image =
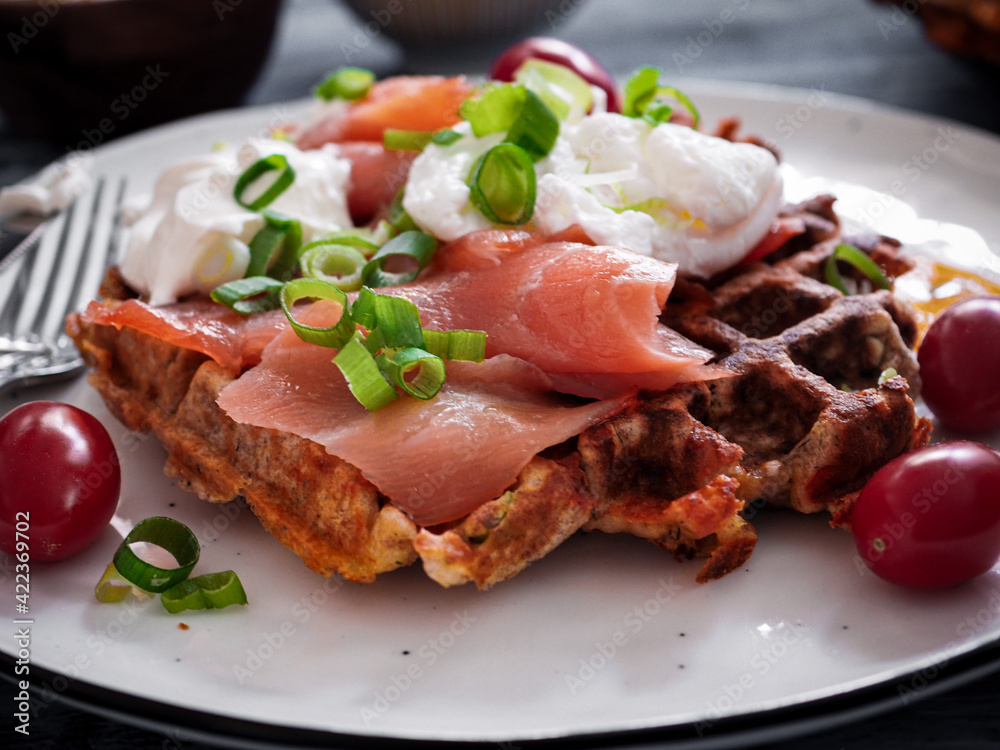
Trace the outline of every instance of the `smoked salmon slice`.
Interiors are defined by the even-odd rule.
[[[571,242],[550,242],[539,236],[521,231],[485,230],[467,235],[439,249],[430,274],[414,283],[379,291],[407,298],[419,307],[424,328],[486,330],[487,357],[503,353],[526,360],[550,375],[564,393],[598,398],[643,388],[663,390],[682,382],[710,379],[730,374],[722,369],[704,364],[715,355],[661,324],[659,317],[676,278],[676,266],[620,248]]]
[[[361,141],[372,141],[381,143],[386,129],[399,129],[431,132],[452,126],[460,120],[459,107],[474,87],[462,76],[448,78],[439,76],[400,76],[385,79],[374,84],[368,94],[362,99],[350,105],[346,113],[335,111],[331,116],[321,119],[303,131],[296,142],[300,149],[313,149],[330,142]]]
[[[351,162],[350,182],[348,193],[348,209],[355,224],[359,226],[366,224],[389,206],[399,190],[405,184],[411,165],[418,154],[414,152],[387,150],[380,143],[364,141],[338,143],[342,155]]]
[[[629,399],[622,398],[582,403],[555,394],[545,374],[533,365],[503,354],[480,363],[448,362],[446,382],[434,400],[401,398],[371,413],[352,396],[340,371],[332,361],[334,351],[305,343],[289,330],[278,335],[265,349],[260,363],[221,390],[217,403],[234,421],[296,434],[323,445],[328,452],[356,465],[370,482],[422,527],[459,519],[484,503],[499,497],[514,481],[533,456],[545,448],[560,443],[620,411]]]
[[[239,313],[205,298],[193,298],[174,304],[154,307],[134,298],[124,301],[91,301],[82,314],[82,319],[93,324],[112,325],[119,329],[128,327],[183,348],[200,352],[210,357],[234,376],[246,368],[256,365],[265,346],[282,330],[288,328],[287,319],[280,309],[248,316]]]

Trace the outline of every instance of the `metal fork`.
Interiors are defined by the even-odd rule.
[[[92,191],[81,196],[61,215],[53,218],[35,246],[5,267],[0,267],[0,299],[7,298],[0,312],[0,391],[73,377],[82,371],[85,364],[64,329],[66,316],[86,304],[96,293],[103,275],[117,248],[120,232],[120,209],[126,182],[120,177],[110,188],[105,178],[99,178]]]

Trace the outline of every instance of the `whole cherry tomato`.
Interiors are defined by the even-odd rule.
[[[978,432],[1000,427],[1000,296],[981,296],[960,301],[943,312],[928,329],[918,351],[922,385],[921,395],[937,419],[950,428],[964,432]]]
[[[562,40],[545,37],[535,37],[525,39],[507,48],[494,61],[489,72],[490,79],[508,82],[514,80],[514,74],[526,59],[538,59],[563,65],[571,69],[586,81],[604,90],[607,95],[607,107],[609,112],[619,112],[621,107],[621,98],[619,90],[612,76],[593,56],[578,47]]]
[[[981,444],[965,441],[951,441],[919,449],[896,458],[877,472],[862,490],[852,511],[851,524],[858,552],[874,573],[891,582],[918,588],[940,588],[955,585],[975,577],[992,568],[1000,557],[1000,452]]]
[[[121,481],[118,457],[108,432],[94,416],[74,406],[50,401],[35,401],[18,406],[0,420],[0,549],[15,555],[26,552],[31,560],[59,560],[72,556],[91,544],[107,526],[117,506]]]

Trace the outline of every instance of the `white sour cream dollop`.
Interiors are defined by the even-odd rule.
[[[678,265],[683,274],[704,278],[735,264],[766,235],[782,204],[782,183],[773,154],[753,144],[735,143],[674,124],[652,125],[643,120],[602,111],[563,125],[552,153],[535,165],[538,186],[533,222],[536,229],[551,234],[578,223],[595,242],[616,245]],[[453,240],[467,232],[492,226],[470,203],[466,181],[474,161],[503,137],[475,138],[465,122],[454,128],[465,136],[448,146],[429,145],[414,162],[405,190],[404,207],[422,229],[445,240]]]
[[[254,138],[238,148],[230,148],[174,164],[158,178],[149,205],[126,212],[126,223],[131,225],[128,247],[120,267],[124,279],[133,289],[148,296],[151,305],[169,304],[194,291],[208,292],[220,283],[243,277],[249,261],[248,244],[266,222],[260,212],[249,210],[237,203],[232,192],[240,175],[259,159],[281,153],[295,171],[295,180],[267,208],[300,220],[305,243],[352,225],[346,203],[351,165],[333,144],[305,153],[286,141]]]

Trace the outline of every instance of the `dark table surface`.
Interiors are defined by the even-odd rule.
[[[838,92],[937,116],[941,115],[1000,135],[1000,69],[947,55],[926,41],[921,24],[911,13],[917,2],[901,11],[862,0],[783,2],[779,0],[715,0],[685,3],[650,0],[565,0],[564,9],[571,11],[536,32],[564,38],[591,51],[616,75],[623,76],[640,65],[653,64],[686,77],[768,83]],[[324,73],[346,63],[371,68],[381,75],[412,72],[450,73],[482,72],[506,40],[449,48],[406,50],[380,35],[364,46],[352,45],[352,59],[344,60],[343,46],[360,30],[360,23],[334,0],[287,0],[275,45],[265,71],[246,103],[264,104],[302,97]],[[849,748],[972,750],[1000,747],[1000,673],[991,673],[969,682],[957,681],[914,702],[890,701],[878,715],[765,746],[774,750],[842,750]],[[60,700],[38,709],[27,742],[11,730],[13,687],[3,680],[0,691],[0,746],[14,745],[35,748],[200,748],[210,746],[173,733],[167,735],[94,714]],[[66,150],[11,131],[0,119],[0,187],[26,176]],[[684,50],[726,8],[734,11],[735,22],[687,63],[679,64],[673,53]]]

